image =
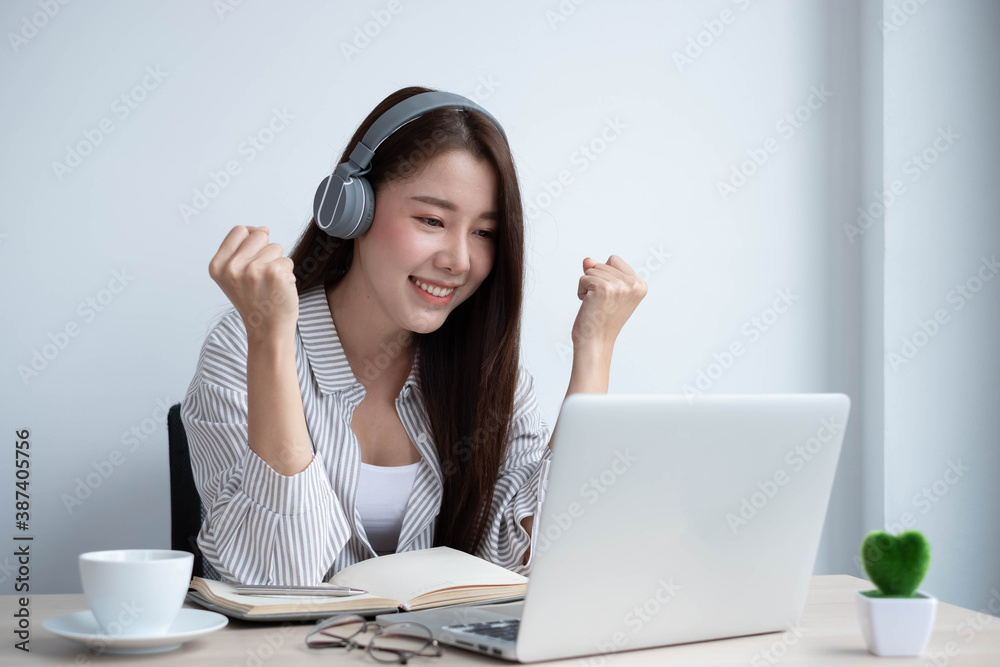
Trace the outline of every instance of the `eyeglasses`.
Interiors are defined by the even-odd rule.
[[[309,648],[346,648],[350,650],[357,648],[365,648],[367,653],[375,660],[384,663],[396,663],[407,664],[408,660],[414,657],[440,657],[443,653],[441,647],[429,628],[419,624],[407,622],[378,626],[373,636],[367,645],[360,644],[353,638],[368,631],[369,622],[358,614],[337,614],[320,621],[309,632],[306,637],[306,643]]]

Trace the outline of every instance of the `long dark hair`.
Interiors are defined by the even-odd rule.
[[[389,182],[417,175],[428,160],[449,150],[463,150],[491,164],[497,180],[498,214],[494,267],[474,294],[454,310],[440,328],[430,334],[413,334],[420,360],[420,387],[443,472],[443,498],[435,529],[434,544],[476,553],[481,543],[508,437],[519,367],[519,347],[524,265],[524,231],[520,190],[510,149],[502,134],[490,119],[475,111],[448,107],[427,112],[393,133],[375,151],[370,170],[366,175],[376,195]],[[322,282],[326,289],[343,279],[353,260],[354,241],[330,237],[312,219],[291,253],[299,294]],[[396,91],[381,101],[358,127],[339,160],[345,161],[373,123],[390,107],[430,88],[408,87]]]

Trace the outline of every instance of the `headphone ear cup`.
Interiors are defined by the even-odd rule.
[[[373,189],[371,185],[367,179],[363,177],[355,177],[354,181],[358,184],[358,188],[361,192],[360,203],[360,217],[356,231],[348,238],[355,238],[365,233],[370,227],[374,218],[375,199]]]
[[[370,183],[362,177],[356,176],[352,177],[345,183],[339,175],[335,174],[323,180],[318,188],[314,200],[314,213],[318,226],[329,235],[336,238],[347,239],[355,238],[363,234],[370,226],[374,216],[374,196]]]

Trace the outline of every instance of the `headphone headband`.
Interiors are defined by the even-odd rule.
[[[493,122],[507,141],[506,133],[495,117],[473,101],[463,96],[446,92],[432,91],[415,95],[391,107],[376,120],[351,152],[349,159],[337,166],[336,171],[321,182],[314,197],[314,215],[318,226],[331,236],[347,239],[360,236],[370,227],[374,214],[374,195],[370,184],[362,175],[369,171],[372,158],[379,145],[399,128],[431,110],[444,107],[453,107],[476,111],[484,115]]]

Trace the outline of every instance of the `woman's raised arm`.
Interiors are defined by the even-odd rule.
[[[618,255],[611,255],[606,263],[600,263],[587,256],[583,262],[584,274],[579,280],[578,297],[583,302],[573,326],[571,334],[574,350],[571,376],[566,396],[576,393],[608,393],[610,369],[615,341],[622,328],[648,290],[647,283]],[[553,429],[553,439],[558,426],[558,420]]]
[[[210,274],[236,306],[210,331],[201,352],[195,376],[182,403],[181,416],[187,433],[196,485],[207,515],[196,540],[208,560],[224,577],[241,583],[303,585],[320,583],[351,535],[350,525],[319,454],[315,455],[306,423],[297,373],[295,326],[298,315],[298,301],[290,259],[281,257],[280,245],[267,243],[267,234],[238,226],[229,234],[210,264]]]
[[[296,372],[294,338],[298,312],[298,300],[292,260],[284,256],[280,244],[268,243],[268,228],[236,226],[230,232],[209,264],[209,273],[241,314],[247,334],[247,366],[249,417],[249,447],[275,471],[288,477],[305,469],[313,459]]]

